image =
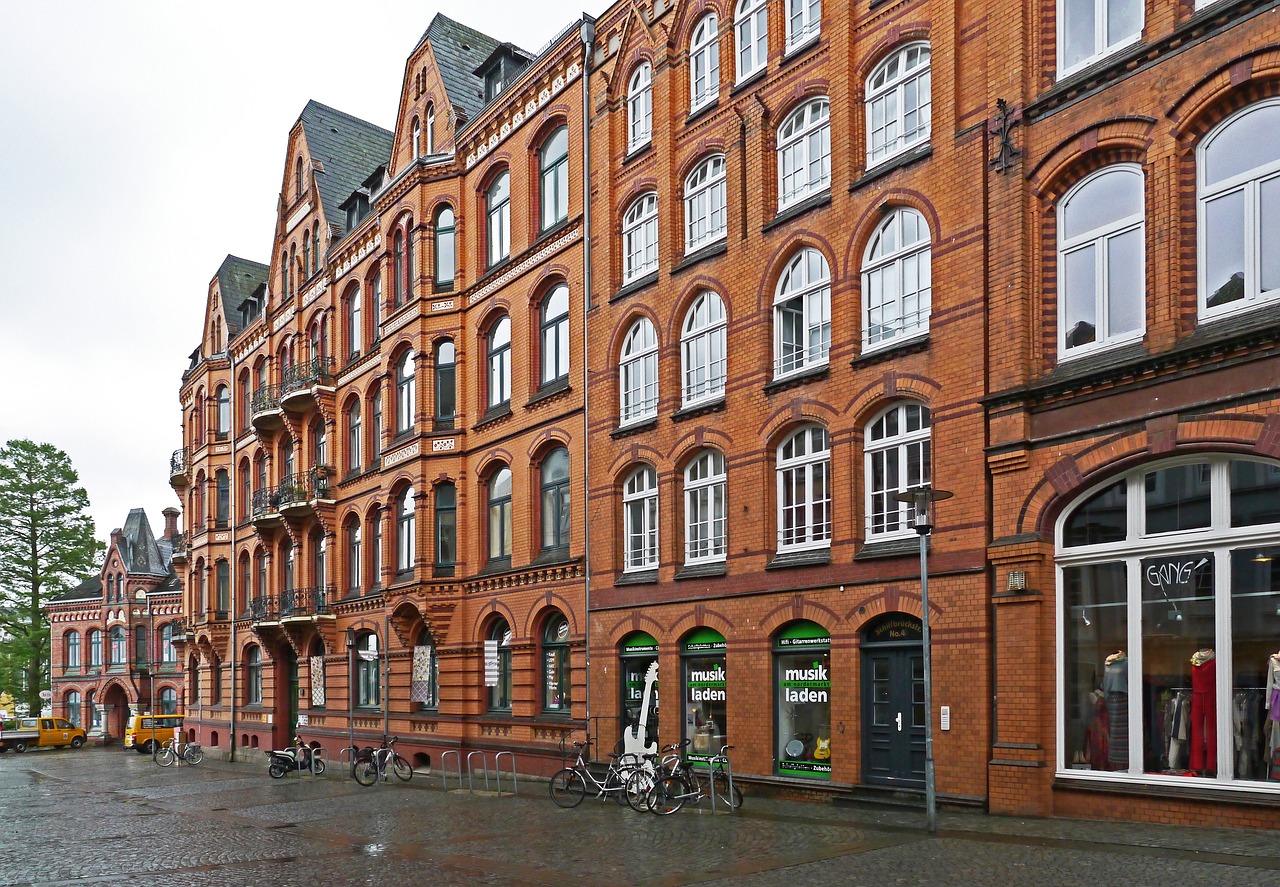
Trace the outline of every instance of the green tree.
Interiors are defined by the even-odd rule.
[[[50,655],[50,632],[44,605],[49,598],[69,588],[94,572],[104,546],[94,538],[94,525],[88,514],[89,499],[66,453],[49,444],[37,444],[29,440],[13,440],[0,449],[0,659],[10,664],[15,685],[7,688],[18,700],[28,702],[33,713],[40,711],[39,691],[47,689]]]

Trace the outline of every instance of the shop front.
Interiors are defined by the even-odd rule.
[[[720,633],[708,628],[698,628],[687,635],[682,643],[683,703],[683,738],[690,741],[685,757],[691,764],[705,766],[710,757],[720,752],[722,746],[728,744],[726,640]]]
[[[775,697],[775,775],[830,782],[832,772],[831,695],[831,638],[828,630],[811,621],[800,620],[784,625],[772,639]]]

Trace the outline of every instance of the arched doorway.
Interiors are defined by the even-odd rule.
[[[129,701],[124,689],[121,685],[113,683],[105,691],[102,696],[103,714],[103,729],[106,734],[114,738],[120,738],[124,735],[130,713]]]
[[[297,657],[295,652],[289,644],[282,644],[273,654],[273,709],[274,713],[272,737],[273,748],[284,748],[290,744],[296,732],[298,712],[299,677]]]
[[[864,783],[913,787],[923,786],[925,771],[925,712],[922,626],[919,618],[908,613],[892,612],[878,617],[867,625],[861,633],[861,674],[863,777]]]

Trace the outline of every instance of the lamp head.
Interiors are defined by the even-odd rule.
[[[894,495],[893,498],[908,505],[907,523],[920,535],[928,535],[934,526],[933,502],[951,498],[954,494],[948,491],[935,489],[926,484],[904,490]]]

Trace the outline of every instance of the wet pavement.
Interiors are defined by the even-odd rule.
[[[281,782],[267,778],[265,764],[230,764],[208,758],[199,767],[159,768],[147,758],[115,748],[0,755],[0,885],[134,884],[161,885],[297,885],[464,884],[525,885],[607,884],[664,885],[989,885],[1003,887],[1070,885],[1181,887],[1280,885],[1280,832],[991,817],[977,813],[940,813],[937,837],[926,834],[922,814],[748,798],[741,813],[716,815],[697,809],[662,818],[588,798],[578,809],[561,810],[549,800],[544,782],[522,781],[515,797],[442,791],[438,774],[417,775],[410,783],[362,787],[349,779],[292,774]]]

